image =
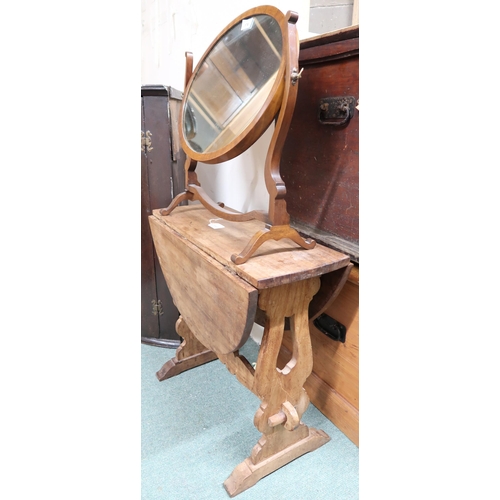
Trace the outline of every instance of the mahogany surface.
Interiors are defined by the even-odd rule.
[[[311,236],[320,242],[349,254],[354,262],[359,262],[359,109],[354,109],[354,115],[346,125],[339,127],[321,124],[319,120],[319,99],[328,97],[353,96],[359,100],[359,27],[351,27],[332,34],[323,35],[300,43],[299,63],[303,71],[294,113],[282,156],[281,174],[287,188],[286,200],[288,211],[292,219],[292,225],[302,233]]]

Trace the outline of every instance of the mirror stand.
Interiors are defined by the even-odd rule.
[[[300,75],[298,71],[298,39],[296,25],[299,16],[294,12],[288,11],[286,18],[286,27],[283,31],[284,39],[283,47],[287,47],[285,61],[284,87],[281,103],[275,121],[275,128],[266,158],[264,170],[265,182],[269,197],[269,204],[268,213],[258,210],[242,213],[226,209],[223,203],[215,203],[203,189],[198,181],[195,170],[197,162],[186,154],[185,173],[186,191],[176,196],[168,207],[160,210],[160,214],[164,216],[169,215],[175,207],[184,201],[200,201],[204,207],[218,217],[230,221],[243,222],[251,220],[259,220],[266,224],[265,228],[255,233],[245,247],[238,255],[233,254],[230,259],[236,264],[244,264],[262,244],[269,240],[280,240],[286,237],[305,249],[313,249],[317,243],[309,238],[303,238],[295,229],[290,226],[290,217],[287,211],[285,198],[286,192],[285,184],[280,175],[280,164],[281,156],[295,106]],[[185,85],[186,90],[193,71],[193,58],[191,52],[186,52],[186,62]]]

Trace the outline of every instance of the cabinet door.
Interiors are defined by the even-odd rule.
[[[164,86],[142,88],[141,147],[141,284],[142,288],[141,299],[141,342],[149,344],[170,347],[178,347],[180,339],[175,330],[175,326],[179,313],[173,302],[160,267],[152,239],[148,218],[154,209],[167,207],[180,187],[174,185],[174,179],[179,177],[179,167],[183,169],[183,165],[179,165],[172,153],[172,134],[178,132],[171,129],[169,102],[169,89]]]

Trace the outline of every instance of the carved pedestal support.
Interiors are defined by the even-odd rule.
[[[176,351],[175,357],[166,362],[156,374],[159,381],[165,380],[194,367],[204,364],[217,358],[216,354],[209,350],[201,343],[197,340],[181,316],[176,323],[176,331],[184,340]]]
[[[256,464],[252,462],[251,458],[246,459],[236,467],[229,478],[224,482],[224,486],[230,497],[233,497],[249,488],[255,484],[262,478],[306,453],[315,450],[330,440],[329,436],[323,431],[309,428],[307,437],[274,454],[271,457]]]
[[[261,291],[259,298],[259,307],[266,312],[266,322],[253,380],[252,390],[261,400],[261,404],[254,417],[254,424],[264,434],[252,451],[250,457],[236,467],[224,484],[228,494],[232,497],[249,488],[263,477],[302,455],[319,447],[329,441],[329,437],[322,431],[307,427],[300,420],[310,401],[303,386],[312,369],[313,360],[308,321],[308,304],[321,285],[318,277]],[[293,343],[293,352],[291,358],[282,370],[276,368],[285,326],[285,318],[289,318]]]

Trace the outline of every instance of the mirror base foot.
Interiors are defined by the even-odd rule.
[[[309,238],[304,238],[293,228],[287,225],[282,225],[278,226],[270,226],[256,233],[239,255],[233,254],[231,257],[232,262],[238,265],[247,262],[248,260],[262,244],[271,239],[276,240],[280,240],[286,238],[290,239],[305,249],[313,249],[316,245],[316,241]]]
[[[192,193],[191,193],[187,191],[184,192],[179,194],[175,197],[167,208],[164,208],[160,210],[160,215],[165,216],[170,214],[173,210],[175,208],[181,203],[184,201],[192,201],[193,197]]]

